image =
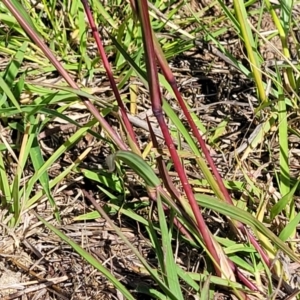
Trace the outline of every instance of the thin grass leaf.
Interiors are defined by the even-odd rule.
[[[10,88],[1,76],[0,77],[0,90],[2,90],[6,96],[10,99],[15,108],[17,109],[20,114],[21,110],[20,106],[13,93],[12,94],[11,86]]]
[[[179,266],[176,264],[177,273],[179,277],[191,287],[197,293],[201,290],[200,286],[196,281],[198,280],[193,278]],[[198,281],[201,281],[200,277],[204,274],[201,274],[199,273]],[[218,278],[220,277],[215,277]]]
[[[209,300],[210,298],[210,277],[212,276],[208,275],[206,280],[205,280],[203,285],[202,286],[200,294],[200,300]]]
[[[284,242],[288,240],[289,238],[293,238],[295,234],[298,224],[299,226],[300,220],[300,213],[298,213],[285,227],[281,232],[279,236],[280,239]]]
[[[217,143],[218,139],[226,132],[226,128],[228,124],[229,120],[229,116],[228,118],[226,118],[219,124],[218,125],[215,129],[213,134],[209,139],[213,145],[214,144]]]
[[[84,192],[84,194],[91,202],[101,215],[110,225],[116,232],[119,236],[132,251],[138,258],[143,265],[146,270],[148,271],[152,278],[152,279],[156,281],[156,282],[165,294],[168,297],[172,300],[177,300],[177,297],[161,279],[161,278],[156,270],[151,267],[150,266],[145,259],[139,252],[131,243],[125,236],[122,232],[111,220],[103,209],[91,196],[91,195],[86,192]]]
[[[171,236],[172,236],[171,231],[168,227],[166,221],[166,217],[164,212],[160,195],[158,193],[157,200],[157,204],[159,220],[162,238],[162,244],[164,259],[163,259],[165,266],[166,274],[169,288],[177,295],[177,300],[184,299],[182,293],[181,288],[179,282],[176,266],[174,259],[174,253],[173,255]]]
[[[178,273],[182,275],[182,280],[186,276],[190,277],[194,282],[205,282],[208,276],[210,276],[210,279],[211,283],[217,285],[227,287],[234,287],[235,289],[243,291],[248,293],[250,291],[246,289],[243,285],[238,283],[229,281],[225,279],[209,274],[205,270],[203,274],[199,273],[190,272],[186,272],[181,269],[180,269],[182,273]],[[199,287],[200,289],[200,287],[201,286],[196,283]]]
[[[223,202],[219,200],[209,196],[196,194],[196,198],[200,205],[207,208],[212,209],[243,223],[250,226],[254,229],[259,231],[271,240],[274,244],[291,258],[297,262],[300,262],[300,258],[286,245],[273,233],[254,217],[249,213],[238,208]]]
[[[6,13],[0,13],[0,18],[2,23],[6,25],[10,28],[14,28],[14,30],[22,36],[25,36],[25,34],[23,30],[19,25],[15,18],[9,14],[8,15],[8,11],[6,9]],[[0,47],[0,48],[2,52],[11,54],[15,53],[15,52],[9,49]],[[14,0],[16,1],[18,0]]]
[[[149,221],[139,215],[130,209],[125,208],[123,207],[125,206],[121,207],[112,203],[107,203],[107,206],[112,208],[117,211],[123,215],[125,215],[134,220],[140,223],[146,227],[147,228],[150,226]],[[86,214],[75,217],[74,218],[75,221],[79,221],[96,219],[102,216],[100,214],[98,211],[91,211],[93,212],[86,213]],[[152,227],[156,230],[158,229],[157,226]]]
[[[272,220],[283,211],[286,207],[293,199],[293,197],[297,189],[300,182],[300,180],[298,180],[292,188],[289,193],[285,195],[272,207],[270,212],[271,220]]]
[[[287,195],[290,191],[290,181],[289,158],[288,131],[288,124],[287,107],[285,101],[284,92],[282,87],[281,75],[277,67],[276,69],[277,77],[278,84],[276,84],[278,91],[279,96],[278,105],[278,122],[279,138],[280,150],[279,154],[280,176],[279,174],[280,179],[279,188],[281,195]]]
[[[32,191],[32,189],[34,185],[40,177],[61,155],[75,144],[79,139],[85,135],[89,128],[95,124],[95,120],[92,120],[83,127],[81,128],[75,133],[62,145],[58,148],[44,164],[41,168],[37,170],[27,183],[25,191],[25,198],[28,199]]]
[[[4,78],[5,81],[7,85],[11,88],[13,87],[14,80],[15,80],[20,70],[19,70],[22,64],[25,54],[26,51],[28,47],[28,42],[24,42],[21,47],[20,47],[16,53],[5,71]]]
[[[111,15],[107,12],[105,8],[99,0],[95,1],[94,2],[95,8],[97,12],[101,14],[104,21],[108,22],[114,29],[118,29],[119,24],[117,24]]]
[[[16,174],[13,181],[12,187],[13,205],[14,217],[11,221],[11,226],[17,226],[20,220],[20,215],[24,206],[26,199],[24,193],[20,191],[21,179],[24,171],[24,167],[26,164],[30,149],[32,143],[32,139],[30,134],[31,130],[31,126],[29,122],[25,126],[25,128],[19,155],[17,162],[17,167]]]
[[[73,168],[76,169],[80,163],[81,163],[91,150],[91,148],[87,148],[75,161],[75,162],[70,164],[67,168],[52,180],[49,183],[49,188],[51,189],[53,188],[60,182],[64,179],[65,179],[67,175],[71,172]],[[34,196],[27,201],[27,203],[25,203],[25,205],[24,209],[28,209],[29,208],[39,200],[45,194],[44,191],[45,190],[41,190],[37,192],[36,192]]]
[[[68,244],[83,258],[91,265],[103,274],[121,293],[128,299],[134,300],[135,299],[122,283],[117,278],[112,275],[110,271],[105,268],[102,263],[98,261],[98,260],[68,237],[64,233],[53,226],[41,217],[40,216],[36,214],[37,218],[48,228],[64,241]]]
[[[28,23],[32,29],[32,31],[33,29],[38,36],[39,34],[35,27],[34,23],[33,23],[31,18],[27,11],[24,8],[21,3],[17,0],[12,0],[10,1],[9,1],[19,13],[22,17]]]
[[[193,151],[196,160],[210,186],[220,200],[224,198],[215,179],[212,174],[204,160],[199,150],[199,148],[196,144],[191,135],[178,116],[171,107],[166,101],[163,101],[163,108],[168,117],[170,118],[172,122],[180,132],[185,140]]]
[[[30,148],[30,156],[35,172],[37,172],[45,163],[37,138],[38,131],[38,127],[37,126],[39,121],[38,117],[34,118],[32,115],[30,118],[31,124],[37,129],[30,134],[34,137],[33,138],[32,144]],[[54,211],[55,216],[58,221],[60,221],[60,216],[54,199],[52,196],[49,185],[49,176],[47,172],[45,172],[41,174],[41,175],[38,179],[38,180],[43,188],[44,191]]]
[[[140,285],[136,288],[136,292],[147,295],[151,297],[151,299],[168,300],[168,299],[165,295],[158,291],[154,289],[144,285]]]
[[[8,180],[9,177],[6,171],[5,163],[3,159],[4,154],[1,150],[0,152],[0,193],[1,193],[0,197],[1,201],[0,202],[3,207],[6,207],[7,204],[11,202],[12,198],[12,196],[9,183]]]
[[[71,94],[87,98],[88,99],[96,101],[99,106],[104,108],[109,107],[115,107],[110,102],[104,99],[102,99],[87,92],[91,89],[85,89],[88,91],[86,91],[83,89],[75,89],[71,87],[57,85],[44,83],[41,82],[34,85],[39,86],[45,87],[52,88],[55,90],[61,91],[65,91],[71,93]],[[54,91],[48,90],[49,94],[50,93]]]
[[[155,251],[159,266],[160,266],[161,280],[163,280],[166,285],[168,285],[168,279],[166,269],[165,258],[162,247],[161,248],[161,243],[157,235],[154,225],[152,221],[147,222],[149,223],[146,229],[148,233],[152,246]],[[151,220],[151,215],[153,215],[153,206],[151,206],[149,210],[149,220]]]
[[[245,8],[243,0],[233,0],[234,7],[237,19],[239,23],[240,29],[241,34],[244,41],[247,52],[251,66],[252,72],[257,89],[260,99],[263,103],[267,100],[265,90],[262,83],[262,76],[261,72],[259,59],[258,54],[256,51],[257,47],[254,42],[252,32],[248,23],[248,17]]]
[[[80,171],[85,177],[97,182],[98,182],[111,189],[118,193],[122,193],[123,187],[117,175],[106,172],[102,170],[93,171],[91,170],[80,168]]]
[[[254,150],[256,149],[258,145],[262,143],[267,132],[268,133],[269,132],[274,124],[277,117],[275,114],[272,114],[267,120],[257,126],[255,130],[252,133],[246,142],[242,144],[239,148],[235,150],[237,154],[238,154],[244,151],[244,152],[241,159],[242,161],[246,159],[249,155]]]
[[[265,1],[267,9],[269,10],[275,25],[278,31],[282,46],[282,52],[284,56],[289,61],[291,57],[288,44],[288,33],[290,29],[290,20],[292,16],[292,1],[288,0],[289,1],[283,1],[280,3],[281,13],[279,18],[277,14],[277,13],[270,1],[268,0]],[[296,87],[295,78],[292,72],[292,69],[288,67],[286,70],[288,77],[289,83],[293,91]]]
[[[160,186],[160,181],[156,175],[151,167],[138,155],[133,152],[129,151],[124,151],[120,150],[113,154],[114,159],[117,159],[122,161],[125,163],[134,170],[136,174],[140,176],[145,182],[148,187],[155,188],[159,186]],[[109,169],[114,170],[113,160],[109,159],[107,162],[109,166]]]

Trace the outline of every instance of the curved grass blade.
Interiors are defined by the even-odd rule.
[[[113,159],[117,159],[122,161],[135,171],[145,182],[147,186],[155,188],[160,185],[160,181],[152,169],[147,162],[146,162],[138,155],[133,152],[120,150],[113,154]],[[112,157],[110,157],[107,161],[108,164],[110,169],[112,170],[114,169]]]
[[[196,194],[195,196],[200,205],[207,208],[214,210],[218,212],[250,226],[254,229],[259,231],[267,237],[281,250],[285,253],[291,258],[297,262],[300,262],[300,258],[280,239],[260,222],[254,217],[249,213],[237,207],[230,205],[215,198],[205,195]]]

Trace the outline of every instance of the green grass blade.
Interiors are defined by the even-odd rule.
[[[111,107],[112,109],[113,105],[110,102],[104,99],[98,97],[89,93],[89,91],[91,91],[92,90],[88,88],[86,89],[75,89],[70,87],[58,85],[48,84],[44,83],[35,84],[38,86],[45,87],[46,87],[54,89],[58,91],[63,91],[68,92],[71,94],[86,98],[92,100],[96,101],[98,105],[104,108],[109,107]],[[53,90],[48,90],[48,92],[53,94]]]
[[[204,175],[210,186],[215,193],[216,195],[219,199],[223,199],[224,198],[215,179],[207,165],[200,152],[199,149],[194,140],[187,129],[174,111],[168,103],[164,100],[163,103],[163,108],[165,112],[182,135],[185,140],[188,144],[193,152],[195,156],[195,160],[196,160]]]
[[[30,179],[27,184],[26,189],[25,196],[26,194],[26,200],[30,195],[33,187],[35,183],[50,166],[66,151],[75,144],[77,140],[78,140],[86,134],[89,128],[91,128],[96,122],[96,120],[92,120],[83,127],[81,128],[75,133],[61,146],[55,151],[52,155],[44,164],[40,169],[35,172],[35,173]]]
[[[279,96],[278,99],[278,122],[279,134],[280,154],[279,158],[280,172],[280,178],[279,189],[282,196],[287,195],[290,191],[290,179],[289,160],[288,131],[288,123],[287,108],[285,100],[284,93],[282,86],[281,76],[279,72],[278,68],[276,68],[277,74],[277,80],[278,82],[277,87]]]
[[[141,293],[147,295],[151,297],[150,299],[168,300],[168,296],[167,298],[165,295],[158,291],[152,288],[145,287],[145,285],[141,285],[136,288],[136,292]]]
[[[5,70],[4,79],[8,86],[11,88],[13,87],[14,80],[15,80],[19,72],[19,70],[23,61],[25,54],[26,51],[28,46],[28,42],[24,42],[20,48],[18,50],[14,56],[7,69]]]
[[[0,77],[0,88],[11,101],[14,106],[18,111],[20,114],[21,110],[20,106],[19,104],[11,90],[11,89],[1,76]]]
[[[288,60],[291,58],[288,42],[288,37],[291,26],[290,25],[290,20],[292,16],[292,1],[289,0],[280,2],[281,13],[279,17],[274,7],[269,0],[265,0],[266,6],[270,12],[271,15],[278,32],[282,45],[282,52],[285,58]],[[294,76],[291,68],[289,66],[286,70],[288,77],[289,83],[291,86],[294,91],[296,86],[296,85]]]
[[[165,268],[168,282],[168,286],[177,296],[177,300],[184,300],[181,289],[179,282],[176,266],[176,264],[174,260],[174,256],[172,248],[172,243],[171,239],[172,235],[172,230],[169,230],[166,221],[166,217],[164,212],[160,195],[158,193],[157,200],[157,204],[159,220],[162,238],[162,244],[164,259]]]
[[[59,237],[68,244],[83,258],[91,265],[101,272],[126,298],[126,299],[133,300],[135,299],[122,283],[116,278],[111,274],[111,272],[104,267],[103,264],[96,259],[89,253],[73,241],[61,231],[56,228],[49,223],[41,217],[37,215],[36,215],[39,220]]]
[[[245,150],[243,150],[240,146],[239,148],[235,150],[238,154],[244,151],[244,152],[241,159],[242,161],[246,159],[251,152],[255,149],[256,149],[259,144],[263,143],[265,135],[269,132],[274,124],[276,119],[277,119],[277,115],[273,114],[267,119],[262,123],[257,126],[256,128],[249,137],[247,141],[244,145],[245,145]]]
[[[286,207],[293,199],[293,197],[297,189],[300,182],[300,180],[298,180],[288,194],[284,195],[271,209],[271,220],[272,220],[283,211]]]
[[[114,29],[118,29],[118,25],[111,16],[106,10],[102,4],[99,0],[95,0],[97,1],[94,1],[95,8],[97,9],[97,13],[98,11],[102,16],[103,20],[107,21]]]
[[[150,226],[149,221],[139,215],[130,209],[127,209],[127,208],[123,206],[121,207],[117,205],[110,203],[108,203],[107,206],[112,208],[116,211],[117,211],[123,215],[127,216],[133,220],[134,220],[146,226],[146,228]],[[90,220],[96,219],[100,217],[101,216],[99,212],[97,211],[94,211],[78,216],[74,218],[75,221]]]
[[[260,67],[260,63],[258,55],[256,51],[257,47],[254,42],[252,32],[248,23],[248,18],[243,0],[233,0],[236,16],[240,26],[240,32],[244,41],[247,52],[251,66],[252,72],[256,85],[260,100],[260,101],[264,102],[267,100],[265,90],[262,83],[262,76]]]
[[[26,165],[30,150],[32,142],[32,137],[31,133],[32,127],[30,123],[25,124],[25,128],[19,155],[16,173],[13,182],[12,187],[13,205],[14,217],[11,221],[11,226],[16,226],[20,220],[20,215],[24,206],[24,202],[26,202],[26,196],[22,190],[20,190],[21,183],[21,179],[24,171],[24,166]]]
[[[118,193],[122,193],[123,189],[123,187],[119,180],[118,176],[117,175],[113,173],[109,173],[102,170],[98,170],[96,171],[80,168],[80,170],[79,170],[85,177],[102,184],[103,185],[108,188],[109,188]]]
[[[155,227],[150,217],[149,220],[148,225],[146,228],[147,232],[148,232],[151,243],[154,250],[155,251],[159,266],[160,266],[161,279],[164,283],[164,284],[168,285],[168,280],[167,275],[165,261],[164,257],[165,258],[161,244],[160,240],[156,232]],[[152,206],[149,211],[149,216],[151,216],[153,212]]]
[[[152,268],[145,259],[140,253],[137,248],[131,244],[131,243],[125,236],[121,230],[114,224],[101,206],[97,204],[97,202],[91,197],[86,193],[85,192],[86,197],[90,200],[101,215],[107,222],[116,232],[119,236],[124,242],[132,251],[137,257],[143,265],[145,269],[146,270],[147,270],[152,278],[159,286],[165,294],[171,300],[177,300],[177,297],[161,279],[160,274],[159,276],[158,271]]]
[[[35,132],[34,135],[32,146],[30,149],[30,155],[33,166],[36,172],[42,167],[45,163],[37,138],[37,134]],[[54,199],[52,196],[49,185],[49,177],[47,172],[45,172],[41,174],[41,175],[38,179],[44,191],[47,196],[50,203],[55,213],[55,216],[58,221],[60,220],[60,216],[57,210],[57,207]],[[37,125],[37,117],[35,120],[35,125]],[[35,118],[30,118],[33,119]]]
[[[291,237],[293,238],[295,235],[296,230],[298,225],[299,225],[300,219],[300,213],[298,213],[285,227],[281,232],[279,236],[280,239],[285,242],[286,241]]]
[[[11,202],[12,198],[12,195],[10,190],[10,186],[8,180],[8,174],[6,173],[6,169],[5,164],[3,159],[4,153],[5,152],[0,151],[0,191],[2,195],[0,197],[1,201],[0,202],[3,207],[6,207],[7,204]]]
[[[59,175],[49,182],[49,189],[51,189],[53,188],[67,176],[70,172],[78,166],[90,151],[90,148],[88,148],[76,159],[74,163],[73,163],[69,166],[61,173]],[[27,209],[31,207],[34,204],[45,194],[44,190],[40,190],[31,198],[26,203],[24,208]]]
[[[206,300],[210,299],[210,295],[209,291],[210,287],[210,277],[212,276],[208,276],[206,280],[205,280],[200,293],[200,300]]]
[[[273,233],[254,217],[249,213],[238,208],[221,201],[215,198],[202,194],[196,194],[195,196],[200,205],[207,208],[212,209],[227,216],[243,223],[250,226],[254,229],[259,231],[274,243],[274,244],[291,258],[297,262],[300,262],[300,258],[286,245]]]
[[[147,162],[146,162],[138,155],[130,151],[125,151],[119,150],[121,151],[117,151],[114,155],[114,158],[110,157],[113,159],[117,159],[122,161],[125,163],[135,171],[137,175],[139,175],[145,182],[147,186],[155,188],[160,185],[160,181],[152,169]],[[114,169],[113,163],[111,159],[107,160],[107,162],[109,164],[109,168]]]
[[[10,1],[18,12],[22,17],[22,18],[26,20],[26,21],[29,25],[35,32],[38,36],[39,35],[38,31],[37,31],[33,22],[30,16],[19,1],[17,0],[12,0]]]

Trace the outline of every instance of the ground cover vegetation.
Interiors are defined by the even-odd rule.
[[[1,202],[0,279],[0,299],[299,299],[299,173],[300,169],[299,90],[299,3],[291,1],[200,1],[138,1],[3,0],[0,4],[0,197]]]

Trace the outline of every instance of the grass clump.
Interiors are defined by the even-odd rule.
[[[297,206],[299,194],[298,42],[295,31],[297,18],[295,3],[264,3],[235,1],[232,5],[221,1],[201,5],[199,2],[41,1],[34,4],[31,1],[4,1],[0,4],[0,48],[3,67],[0,76],[1,87],[0,114],[1,114],[0,191],[1,191],[1,224],[5,244],[2,245],[3,257],[9,256],[9,263],[3,263],[4,276],[0,278],[2,297],[19,298],[27,294],[38,299],[38,294],[52,299],[89,299],[123,297],[127,299],[188,299],[190,297],[215,300],[219,295],[228,299],[281,299],[299,295],[295,270],[299,263],[297,227],[300,215]],[[1,282],[4,278],[21,271],[23,278],[17,278],[13,285]],[[28,287],[33,279],[37,287]]]

